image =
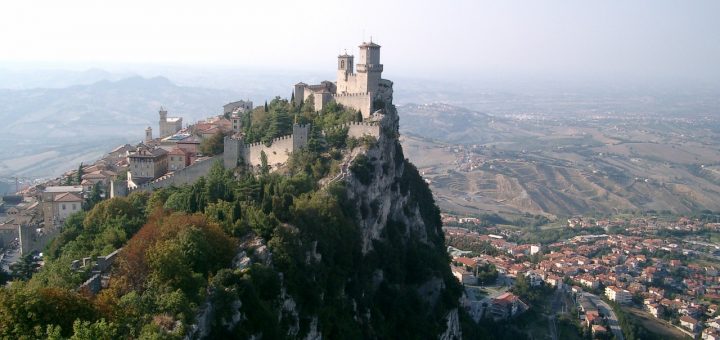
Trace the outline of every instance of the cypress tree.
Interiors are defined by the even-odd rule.
[[[81,184],[82,180],[83,172],[83,166],[82,161],[79,166],[77,171],[77,175],[76,180],[78,185]]]

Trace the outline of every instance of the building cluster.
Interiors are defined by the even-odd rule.
[[[118,190],[114,194],[122,195],[120,187],[126,187],[130,190],[134,190],[146,183],[167,177],[192,165],[196,162],[205,158],[200,149],[200,144],[218,134],[227,135],[239,131],[240,126],[234,125],[242,114],[252,109],[252,101],[237,101],[223,105],[223,113],[184,127],[182,125],[182,118],[167,116],[167,111],[162,107],[159,112],[160,120],[159,119],[160,137],[154,138],[151,126],[145,130],[145,140],[135,146],[127,145],[120,147],[118,156],[126,158],[127,183],[118,183]]]
[[[477,285],[477,279],[473,277],[474,269],[487,263],[493,264],[503,277],[515,278],[519,275],[527,276],[531,285],[547,285],[580,293],[584,291],[596,294],[621,305],[632,305],[642,308],[654,317],[676,325],[683,330],[707,339],[718,339],[720,320],[716,317],[718,306],[714,303],[720,300],[720,279],[717,252],[720,245],[693,239],[693,231],[719,231],[717,223],[706,223],[686,218],[669,221],[662,221],[655,219],[634,218],[625,220],[600,220],[592,222],[593,226],[621,225],[627,227],[627,234],[601,234],[576,236],[569,239],[544,246],[541,259],[533,263],[526,256],[540,251],[539,245],[521,244],[506,241],[502,236],[490,234],[486,235],[456,227],[444,227],[447,238],[459,237],[486,242],[498,250],[497,255],[475,254],[455,248],[449,249],[453,259],[452,272],[462,284]],[[599,332],[605,331],[603,321],[592,313],[584,312],[581,317],[590,329]],[[669,231],[682,232],[681,237],[656,236],[647,230],[648,226],[657,231]],[[574,218],[568,222],[580,228],[590,225],[588,219]],[[635,235],[635,228],[645,230],[642,237]],[[579,299],[579,304],[586,299]]]
[[[469,172],[482,168],[483,166],[488,160],[487,156],[484,156],[481,151],[486,147],[480,145],[464,145],[460,144],[446,147],[446,151],[451,152],[455,157],[455,166],[458,171]]]

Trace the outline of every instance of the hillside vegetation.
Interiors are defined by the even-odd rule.
[[[105,200],[67,220],[61,235],[48,247],[45,266],[27,281],[16,281],[0,292],[0,338],[102,339],[133,338],[302,338],[321,335],[331,339],[398,338],[422,338],[447,332],[446,316],[456,309],[460,290],[449,270],[439,217],[432,195],[415,168],[404,158],[393,131],[379,141],[360,142],[347,138],[347,130],[335,134],[312,135],[307,149],[294,153],[286,167],[277,172],[254,174],[244,169],[225,169],[218,162],[207,176],[190,185],[161,189],[151,193],[134,192],[128,197]],[[258,135],[267,136],[280,110],[288,110],[294,117],[328,129],[352,117],[340,106],[331,106],[321,113],[305,112],[278,98],[269,104],[268,115],[252,114]],[[107,287],[95,296],[77,288],[90,274],[85,269],[71,270],[72,260],[101,255],[122,247]],[[403,201],[390,212],[351,196],[346,185],[374,187],[382,178]],[[372,156],[353,162],[347,181],[320,181],[334,174],[352,148],[374,155],[386,154],[385,146],[392,147],[393,165]],[[377,235],[366,237],[365,219],[388,220]],[[363,249],[368,241],[373,247]],[[381,196],[390,192],[376,191]]]

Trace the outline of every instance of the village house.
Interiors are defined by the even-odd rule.
[[[631,302],[632,297],[629,291],[619,288],[615,286],[610,286],[605,288],[605,294],[609,300],[616,302],[620,304],[627,304]]]
[[[173,171],[180,170],[191,164],[191,154],[183,149],[178,147],[176,147],[168,152],[168,170]]]
[[[83,201],[82,197],[72,193],[68,192],[56,196],[53,200],[54,209],[57,211],[57,220],[61,222],[65,220],[68,216],[74,213],[78,212],[82,210],[82,205]]]
[[[683,315],[685,316],[680,317],[679,322],[680,320],[680,325],[685,328],[694,333],[697,333],[700,329],[700,325],[699,321],[692,317],[687,315]]]
[[[45,226],[52,226],[65,220],[69,215],[82,209],[83,195],[84,190],[82,186],[48,186],[41,192],[40,199]]]
[[[527,310],[528,306],[515,295],[509,292],[506,292],[491,300],[490,312],[494,320],[501,320],[511,318]]]
[[[132,188],[166,174],[168,167],[168,152],[160,147],[150,148],[141,144],[137,149],[137,151],[128,155],[129,168],[128,171],[128,187]]]
[[[477,283],[477,278],[470,272],[462,266],[453,266],[451,267],[452,273],[458,280],[461,284],[469,284],[473,285]]]

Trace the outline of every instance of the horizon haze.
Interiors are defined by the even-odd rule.
[[[84,0],[69,2],[40,1],[2,3],[0,9],[0,69],[102,68],[112,71],[131,71],[151,67],[193,67],[214,69],[295,70],[314,72],[326,70],[334,55],[344,52],[355,53],[359,42],[373,40],[388,47],[383,50],[383,61],[394,66],[386,72],[391,80],[398,76],[470,81],[477,79],[538,79],[548,81],[574,80],[648,84],[703,82],[715,86],[720,75],[720,34],[720,24],[714,16],[720,11],[720,3],[713,1],[678,2],[674,1],[606,1],[599,3],[563,1],[520,2],[456,1],[449,5],[426,1],[408,3],[371,0],[361,7],[347,1],[320,1],[312,5],[287,1],[246,2],[216,1],[198,3],[170,1],[103,3]],[[277,53],[279,46],[288,53]]]

